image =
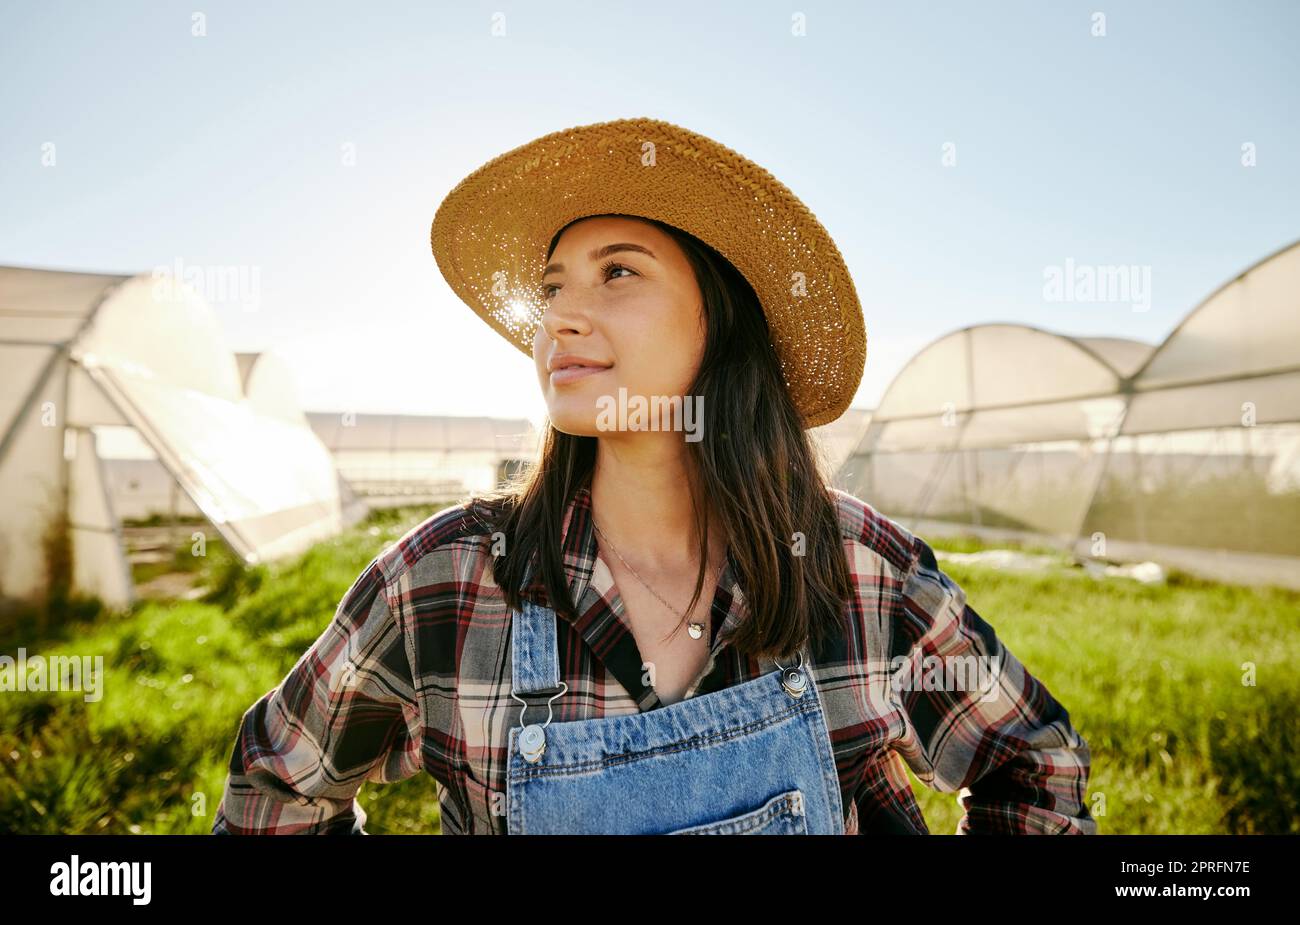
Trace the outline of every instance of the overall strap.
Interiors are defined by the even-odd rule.
[[[552,608],[524,599],[521,611],[513,613],[511,637],[512,659],[512,692],[517,694],[560,689],[556,615]]]

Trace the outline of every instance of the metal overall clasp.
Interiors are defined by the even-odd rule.
[[[541,759],[546,747],[545,727],[553,720],[552,701],[568,691],[566,682],[560,682],[561,690],[547,700],[548,715],[545,723],[540,725],[535,724],[523,725],[523,718],[529,704],[521,698],[512,689],[511,696],[522,704],[519,721],[523,727],[518,738],[520,754],[528,763],[535,763]]]
[[[798,664],[789,668],[782,666],[779,662],[773,661],[781,671],[781,683],[786,692],[794,699],[800,698],[807,689],[807,677],[803,669],[804,660],[803,659],[802,650],[798,650]]]

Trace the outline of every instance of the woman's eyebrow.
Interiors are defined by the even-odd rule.
[[[644,253],[653,259],[657,259],[651,250],[641,245],[629,242],[622,242],[605,245],[589,252],[588,257],[589,261],[595,261],[614,253],[622,251],[630,251]],[[543,273],[543,277],[553,272],[563,272],[565,266],[561,263],[552,263],[547,265]]]

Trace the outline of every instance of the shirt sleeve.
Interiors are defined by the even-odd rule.
[[[389,606],[383,575],[375,559],[343,597],[331,621],[279,685],[260,698],[244,713],[231,755],[228,774],[211,833],[216,834],[363,834],[366,814],[355,798],[364,781],[393,782],[411,777],[420,770],[420,720],[405,637]]]
[[[912,538],[913,558],[902,588],[901,618],[893,645],[891,696],[900,707],[907,727],[898,749],[915,775],[935,791],[957,793],[962,812],[956,834],[1096,834],[1097,826],[1084,803],[1091,759],[1086,740],[1072,727],[1068,712],[1038,679],[1032,676],[970,605],[962,588],[939,569],[932,548],[917,536]]]

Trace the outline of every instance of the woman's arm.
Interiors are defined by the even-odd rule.
[[[1086,740],[1072,727],[1067,711],[998,639],[993,628],[967,603],[963,590],[939,569],[932,549],[922,539],[913,537],[914,558],[903,584],[900,619],[890,653],[905,654],[901,679],[896,671],[891,695],[901,706],[908,728],[897,748],[915,774],[933,789],[944,792],[958,791],[963,813],[956,834],[1097,834],[1097,825],[1084,804],[1091,758]]]
[[[366,815],[355,797],[365,779],[389,783],[409,778],[421,770],[419,714],[404,635],[388,604],[383,574],[376,559],[362,573],[342,599],[331,622],[279,685],[246,710],[233,749],[223,796],[216,813],[212,834],[364,834]]]

